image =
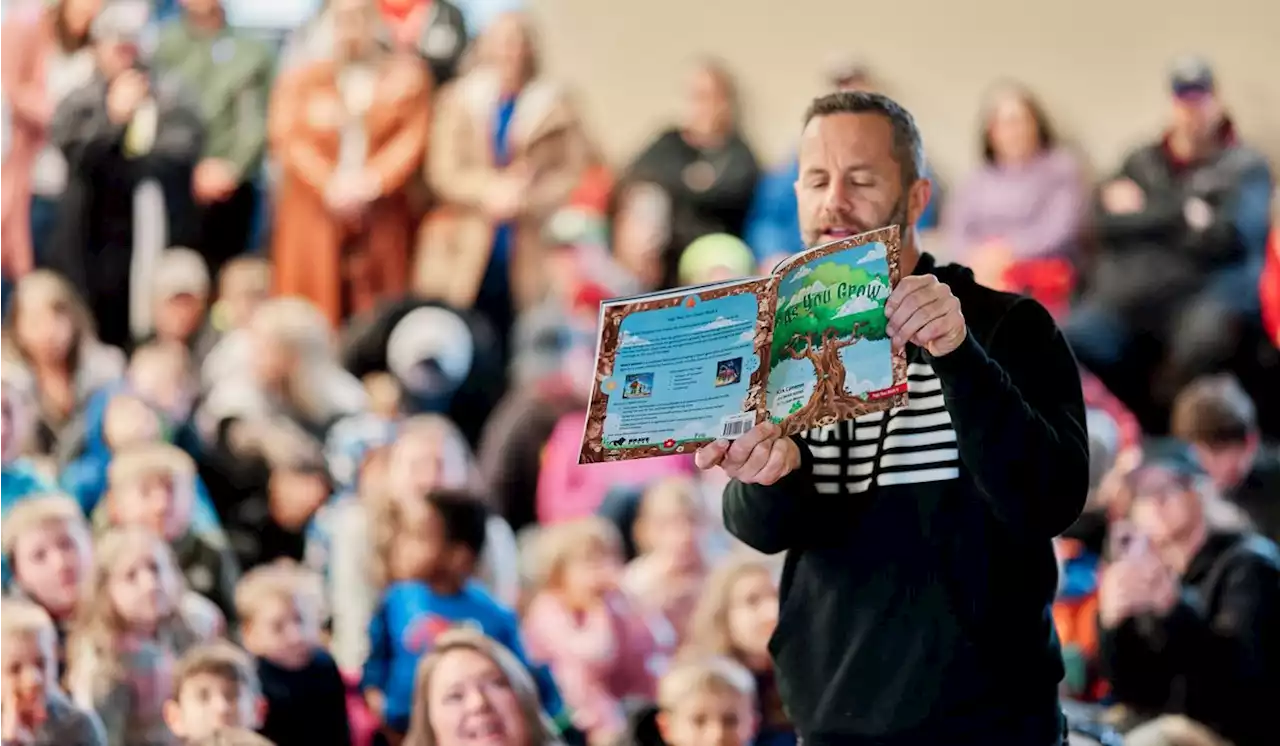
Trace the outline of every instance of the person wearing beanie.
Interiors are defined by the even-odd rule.
[[[756,267],[755,259],[749,247],[740,239],[729,234],[719,233],[700,237],[688,245],[682,253],[678,265],[678,277],[681,285],[697,285],[743,278],[752,275]]]

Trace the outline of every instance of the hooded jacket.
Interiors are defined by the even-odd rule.
[[[1034,300],[978,286],[970,270],[956,265],[939,266],[925,253],[914,273],[933,274],[958,297],[970,332],[959,348],[940,358],[909,345],[909,406],[797,435],[803,463],[775,486],[728,484],[723,511],[730,532],[766,554],[786,551],[778,625],[770,644],[783,701],[804,742],[816,746],[914,746],[918,744],[1055,746],[1062,741],[1063,723],[1056,693],[1064,669],[1050,610],[1058,580],[1051,539],[1072,524],[1082,509],[1088,486],[1088,453],[1081,385],[1073,354],[1047,311]]]

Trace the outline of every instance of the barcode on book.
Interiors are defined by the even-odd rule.
[[[748,432],[755,424],[756,416],[756,412],[745,412],[738,414],[731,415],[722,419],[722,427],[721,438],[736,438]]]

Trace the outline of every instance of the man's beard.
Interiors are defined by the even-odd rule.
[[[822,217],[826,225],[836,224],[854,227],[855,234],[859,234],[885,227],[895,225],[899,226],[899,235],[905,237],[908,229],[909,209],[908,195],[905,191],[902,196],[894,206],[888,217],[871,225],[865,225],[849,216],[838,214]],[[823,243],[821,231],[817,231],[808,243],[808,248],[813,248]]]

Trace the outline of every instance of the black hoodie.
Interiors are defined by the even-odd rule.
[[[851,746],[982,745],[1057,746],[1064,730],[1056,692],[1064,668],[1050,612],[1058,578],[1050,539],[1072,524],[1084,505],[1089,475],[1083,399],[1075,358],[1047,311],[1033,300],[977,286],[969,269],[953,265],[938,267],[926,253],[914,272],[935,274],[959,298],[970,334],[958,349],[940,358],[909,345],[909,408],[809,432],[798,438],[803,465],[772,488],[732,482],[726,490],[723,515],[731,532],[764,553],[788,552],[782,581],[779,624],[770,644],[784,701],[806,744]]]

